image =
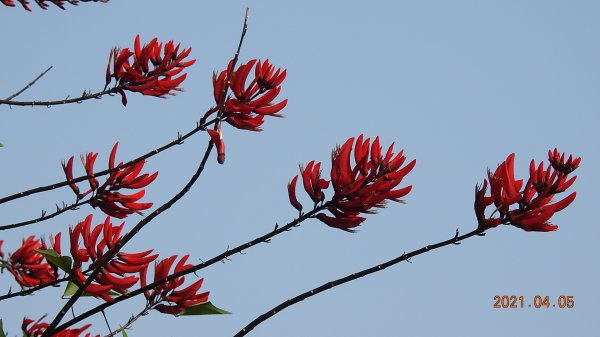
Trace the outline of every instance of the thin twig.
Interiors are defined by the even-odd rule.
[[[92,283],[94,279],[108,262],[118,253],[121,248],[147,224],[160,214],[168,209],[185,195],[195,183],[203,171],[211,152],[214,144],[211,139],[209,142],[203,158],[197,170],[181,191],[176,194],[173,198],[151,213],[147,217],[143,219],[113,247],[98,261],[95,268],[75,293],[67,302],[59,312],[44,332],[42,337],[48,337],[60,331],[65,328],[56,328],[66,313],[81,296],[88,285]],[[242,32],[236,53],[238,56],[244,38],[247,25],[248,12],[247,8]],[[219,116],[223,113],[225,106],[226,95],[229,85],[226,85],[225,94],[222,98],[219,111],[217,115]],[[232,69],[235,69],[235,62],[232,62]],[[228,77],[228,83],[230,82],[231,72]]]
[[[51,66],[44,71],[28,84],[23,88],[17,92],[4,99],[7,101],[9,101],[16,97],[28,89],[32,86],[42,77],[50,70],[54,67],[52,66]]]
[[[104,311],[102,311],[102,314],[104,318],[106,324],[111,335],[113,334],[113,332],[111,328],[106,315]]]
[[[99,98],[104,95],[117,93],[122,90],[124,85],[120,85],[107,90],[102,91],[94,93],[88,93],[86,90],[81,96],[74,98],[67,98],[62,100],[46,101],[14,101],[5,99],[0,101],[0,105],[25,106],[49,106],[66,104],[75,103],[79,103],[86,100]]]
[[[131,316],[126,323],[121,326],[116,330],[105,336],[103,337],[112,337],[126,329],[130,328],[133,323],[139,319],[141,317],[147,315],[150,309],[151,309],[147,304],[146,307],[141,312],[134,316]]]
[[[53,213],[47,215],[43,212],[41,217],[34,219],[12,224],[0,226],[0,231],[16,228],[32,224],[35,224],[55,217],[67,211],[75,209],[81,206],[89,203],[91,199],[80,202],[75,203],[70,205],[66,205],[59,208],[57,205],[57,210]]]
[[[467,238],[481,234],[485,230],[477,229],[461,236],[455,235],[451,239],[427,246],[409,253],[404,253],[400,256],[381,264],[372,267],[323,284],[317,287],[288,300],[276,306],[258,317],[233,336],[238,337],[244,336],[264,321],[274,316],[286,308],[297,303],[322,292],[343,284],[385,269],[402,261],[406,261],[415,256],[426,253],[438,248],[457,243]]]

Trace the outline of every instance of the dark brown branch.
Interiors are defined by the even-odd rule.
[[[0,100],[0,105],[28,106],[49,106],[74,103],[79,103],[86,100],[99,98],[104,95],[117,93],[120,90],[122,90],[123,86],[118,86],[110,89],[101,91],[96,93],[88,93],[86,90],[80,97],[72,98],[67,98],[62,100],[46,101],[20,101],[4,100]]]
[[[26,296],[50,286],[55,286],[65,281],[71,280],[70,276],[65,276],[65,277],[46,283],[42,284],[38,286],[27,289],[22,290],[18,292],[10,292],[4,295],[0,296],[0,301],[15,297],[22,296]]]
[[[75,209],[90,202],[90,198],[88,200],[80,202],[75,203],[70,205],[66,205],[62,207],[57,206],[57,210],[53,213],[46,215],[44,210],[41,214],[43,215],[38,218],[30,220],[12,224],[0,226],[0,231],[16,228],[32,224],[35,224],[55,217],[67,211]]]
[[[60,331],[69,327],[113,305],[144,293],[174,279],[193,273],[217,263],[225,260],[232,256],[241,252],[258,244],[268,242],[275,236],[299,226],[300,223],[315,216],[319,212],[325,209],[328,205],[324,204],[300,216],[296,219],[282,227],[276,225],[274,229],[263,235],[250,241],[240,245],[232,249],[228,249],[220,254],[191,268],[170,275],[163,279],[151,283],[146,286],[127,293],[116,298],[111,302],[107,302],[100,305],[81,314],[59,326],[55,331]]]
[[[452,244],[459,244],[459,242],[470,237],[483,234],[483,230],[477,229],[459,237],[458,230],[453,238],[431,245],[426,246],[420,249],[408,253],[404,253],[400,256],[386,262],[326,283],[320,286],[310,290],[295,297],[287,300],[266,312],[254,320],[233,336],[238,337],[244,336],[264,321],[274,316],[286,308],[329,289],[385,269],[403,261],[407,261],[412,257]]]
[[[135,164],[141,161],[149,158],[174,146],[182,144],[185,140],[200,131],[206,130],[206,127],[216,122],[213,120],[201,125],[199,125],[194,129],[183,135],[179,135],[178,138],[168,143],[141,156],[114,168],[96,172],[92,175],[81,176],[68,181],[63,181],[45,186],[35,188],[10,195],[6,197],[0,198],[0,204],[4,203],[31,195],[51,190],[69,185],[71,183],[76,183],[84,181],[94,177],[99,177],[118,171]]]
[[[50,70],[54,67],[51,66],[44,71],[28,84],[23,88],[17,92],[4,99],[7,101],[9,101],[16,97],[28,89],[32,86],[42,77]]]
[[[203,158],[197,170],[183,189],[179,192],[170,200],[154,211],[142,220],[113,247],[99,260],[95,268],[71,298],[67,302],[59,312],[44,332],[42,337],[48,337],[65,328],[57,329],[56,328],[64,316],[73,305],[81,296],[88,285],[92,283],[94,279],[102,269],[120,250],[121,248],[147,224],[160,214],[168,209],[185,195],[195,183],[203,171],[212,150],[214,144],[211,139],[209,142]],[[232,69],[235,69],[236,62],[244,39],[247,25],[248,13],[248,8],[246,11],[242,32],[234,60],[232,64]],[[229,83],[232,75],[231,72],[228,76],[225,92],[219,105],[220,107],[217,116],[221,116],[225,108],[226,95],[229,88]]]
[[[243,42],[245,36],[247,31],[247,23],[249,12],[249,8],[246,8],[244,21],[240,38],[236,52],[232,61],[231,71],[228,73],[227,80],[226,84],[223,90],[222,98],[219,106],[219,110],[217,114],[217,120],[220,120],[225,110],[227,92],[229,89],[232,74],[235,69],[239,56]],[[218,123],[215,123],[215,129],[216,127]]]

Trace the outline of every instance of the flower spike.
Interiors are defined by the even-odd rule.
[[[191,52],[191,48],[180,50],[180,44],[175,45],[172,40],[163,45],[155,38],[142,47],[139,34],[134,40],[134,52],[127,48],[121,49],[115,48],[111,50],[106,73],[106,86],[108,86],[113,78],[116,80],[116,86],[122,88],[117,91],[122,97],[122,105],[128,105],[125,90],[139,93],[146,95],[164,98],[167,95],[175,95],[174,91],[183,91],[179,86],[186,78],[187,74],[179,75],[185,68],[194,64],[195,60],[185,60]]]
[[[240,65],[237,70],[233,71],[231,61],[226,70],[213,74],[214,99],[217,105],[225,102],[222,118],[231,125],[239,129],[254,131],[261,131],[265,116],[282,117],[279,113],[287,104],[287,99],[274,103],[281,90],[281,85],[287,74],[287,70],[276,69],[268,60],[262,61],[254,59],[245,64]],[[231,91],[234,97],[223,97],[229,74],[231,74]],[[208,111],[200,121],[203,125],[210,116],[218,111],[220,107],[216,106]],[[254,67],[254,78],[248,78]]]
[[[549,222],[554,214],[564,209],[572,203],[576,197],[576,191],[566,197],[553,203],[554,196],[567,190],[577,178],[567,176],[579,166],[581,159],[570,156],[565,162],[565,155],[555,149],[548,152],[550,165],[545,168],[543,162],[538,165],[532,160],[529,167],[530,177],[523,186],[523,180],[516,180],[514,176],[514,154],[510,154],[505,161],[501,163],[494,172],[488,171],[488,175],[490,190],[490,195],[486,196],[488,180],[484,180],[483,185],[476,187],[474,208],[480,229],[485,230],[495,227],[501,224],[509,224],[527,231],[547,232],[555,230],[559,227]],[[491,215],[486,216],[486,208],[492,205],[496,206]]]
[[[388,200],[403,203],[402,198],[411,192],[412,186],[397,188],[404,178],[415,166],[416,159],[405,165],[406,159],[402,151],[394,156],[392,143],[383,157],[379,136],[373,142],[361,135],[356,138],[349,138],[342,146],[335,148],[332,154],[331,181],[321,178],[321,163],[311,161],[305,167],[299,166],[305,191],[315,204],[323,202],[324,208],[332,214],[318,213],[315,217],[329,226],[351,232],[367,219],[360,214],[371,214],[376,213],[375,208],[384,208]],[[302,206],[295,196],[295,188],[298,175],[288,185],[288,191],[290,203],[301,212]],[[329,201],[325,201],[324,190],[328,188],[331,182],[334,193]]]
[[[94,166],[98,153],[90,153],[81,156],[81,160],[87,175],[91,176],[88,180],[90,187],[86,192],[80,193],[79,187],[74,183],[70,182],[69,185],[79,200],[90,194],[93,194],[89,200],[90,205],[95,208],[98,207],[107,215],[118,218],[124,218],[133,213],[138,213],[151,207],[153,203],[144,203],[138,202],[145,194],[145,190],[140,188],[146,187],[156,179],[158,172],[151,174],[140,174],[146,162],[141,161],[117,171],[111,173],[102,186],[94,176]],[[63,161],[62,166],[68,182],[73,180],[73,156],[65,164]],[[123,164],[122,162],[116,164],[115,159],[118,146],[118,141],[113,147],[110,154],[108,166],[112,169]],[[119,192],[122,189],[141,189],[135,193],[131,194],[126,194]]]

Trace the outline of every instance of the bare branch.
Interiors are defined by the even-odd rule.
[[[9,101],[16,97],[28,89],[32,86],[42,77],[50,70],[54,67],[52,66],[51,66],[44,71],[28,84],[23,88],[17,92],[9,96],[4,100]]]
[[[385,269],[403,261],[409,261],[412,257],[423,254],[438,248],[457,243],[467,238],[481,234],[484,231],[479,228],[462,236],[456,235],[450,239],[432,245],[428,245],[420,249],[408,253],[404,253],[400,256],[381,264],[372,267],[346,276],[333,281],[327,282],[318,287],[312,289],[286,301],[274,307],[258,317],[247,325],[233,336],[238,337],[244,336],[261,323],[274,316],[286,308],[325,291],[346,283]]]

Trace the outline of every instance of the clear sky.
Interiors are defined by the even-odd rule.
[[[116,96],[69,106],[26,108],[0,106],[1,196],[62,180],[61,160],[90,151],[100,152],[97,167],[103,169],[113,143],[120,141],[118,160],[129,159],[162,145],[194,127],[201,115],[213,105],[211,73],[225,67],[237,44],[245,8],[250,7],[249,29],[240,59],[265,58],[289,71],[280,96],[290,99],[281,119],[268,119],[261,134],[226,127],[227,161],[222,167],[212,157],[204,174],[184,199],[145,228],[128,246],[130,251],[152,248],[164,256],[190,253],[194,261],[205,260],[291,220],[297,214],[287,201],[286,184],[297,172],[297,164],[319,159],[328,171],[331,148],[354,135],[380,136],[385,146],[393,142],[418,164],[404,182],[415,186],[403,205],[394,204],[369,218],[355,235],[332,229],[315,220],[201,272],[214,304],[235,313],[231,315],[174,318],[154,312],[137,322],[128,336],[231,336],[251,320],[286,299],[321,284],[435,242],[450,238],[458,227],[463,234],[477,227],[473,209],[474,187],[509,154],[515,151],[517,176],[526,177],[530,159],[545,160],[548,149],[555,147],[584,158],[573,189],[579,194],[572,205],[552,218],[560,230],[549,233],[528,233],[510,226],[491,230],[485,235],[430,253],[299,303],[259,326],[250,336],[532,336],[588,336],[600,330],[596,306],[600,301],[597,239],[600,234],[594,203],[600,186],[599,173],[600,5],[595,1],[230,1],[111,1],[107,4],[84,3],[66,10],[33,8],[33,12],[0,6],[2,98],[19,89],[50,65],[55,67],[20,99],[57,99],[103,89],[107,57],[112,46],[132,47],[134,37],[172,39],[192,48],[197,63],[189,68],[183,94],[164,100],[130,93],[126,109]],[[147,169],[161,172],[144,197],[159,206],[177,192],[192,174],[204,151],[207,134],[198,134],[182,145],[148,161]],[[0,316],[11,336],[17,335],[23,316],[54,315],[62,305],[61,289],[49,289],[34,296],[0,302]],[[63,189],[0,206],[3,224],[30,218],[72,198],[70,190]],[[86,207],[36,226],[0,233],[7,251],[15,250],[21,237],[65,231],[92,211]],[[536,296],[574,296],[574,309],[493,309],[495,295],[524,296],[527,304]],[[106,313],[114,328],[141,309],[143,299],[135,299],[110,308]],[[5,272],[0,283],[0,292],[19,288]],[[108,330],[98,315],[90,332],[105,334]],[[76,314],[99,302],[89,298],[75,305]],[[129,217],[126,227],[132,228],[141,217]],[[104,218],[99,210],[93,210],[96,224]]]

